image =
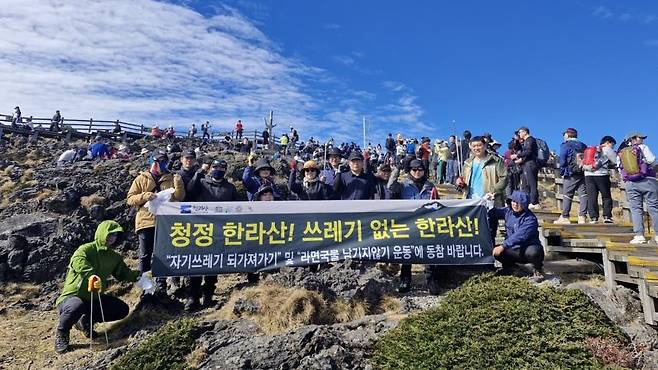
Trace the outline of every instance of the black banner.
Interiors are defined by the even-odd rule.
[[[444,265],[472,265],[493,264],[492,243],[488,225],[486,208],[480,200],[442,200],[438,201],[416,200],[374,201],[313,201],[202,203],[166,203],[157,210],[156,234],[152,268],[154,276],[185,276],[264,271],[287,266],[303,266],[340,261],[346,259],[383,262]]]

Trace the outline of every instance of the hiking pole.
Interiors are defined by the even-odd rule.
[[[100,307],[102,322],[104,325],[105,323],[104,313],[103,306],[101,296],[99,291],[97,291],[98,298]],[[107,332],[107,328],[103,328],[105,329],[104,331],[106,342],[106,344],[109,348],[109,340]],[[93,332],[93,326],[92,326],[90,331]]]
[[[93,291],[91,294],[90,314],[90,328],[92,328],[92,330],[90,330],[90,350],[92,349],[93,343]]]

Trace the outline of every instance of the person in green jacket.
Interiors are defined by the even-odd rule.
[[[110,248],[120,243],[123,235],[123,228],[115,221],[106,220],[100,223],[96,229],[94,241],[80,246],[74,253],[69,263],[63,289],[55,303],[58,308],[59,318],[55,340],[55,349],[57,353],[63,353],[68,350],[70,329],[75,326],[79,330],[88,338],[93,334],[93,325],[90,321],[91,296],[93,293],[89,291],[89,287],[100,294],[105,321],[115,321],[125,318],[129,312],[129,306],[120,299],[103,293],[107,287],[107,279],[111,275],[118,280],[128,282],[137,282],[142,272],[128,268],[121,255]],[[93,323],[102,321],[101,307],[97,294],[93,302]],[[100,278],[91,282],[92,276]]]

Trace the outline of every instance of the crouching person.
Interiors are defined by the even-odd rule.
[[[496,273],[500,275],[511,274],[516,264],[532,264],[533,270],[533,278],[541,279],[543,275],[544,250],[539,239],[538,221],[533,212],[528,209],[529,199],[527,193],[515,190],[507,200],[508,207],[502,208],[494,208],[489,211],[490,225],[496,225],[500,219],[505,219],[506,237],[502,244],[494,247],[493,252],[494,257],[502,264],[502,268]]]
[[[105,321],[115,321],[125,318],[129,312],[129,306],[118,298],[103,293],[107,287],[107,278],[111,275],[118,280],[128,282],[136,282],[141,275],[139,271],[128,268],[120,255],[111,248],[119,244],[123,236],[123,229],[117,222],[107,220],[99,224],[95,233],[94,241],[81,245],[74,253],[69,263],[62,293],[56,301],[59,317],[55,340],[55,349],[57,353],[63,353],[68,350],[70,329],[74,327],[82,332],[84,336],[89,338],[93,332],[93,323],[102,321],[103,312]],[[90,312],[93,293],[88,290],[88,284],[92,284],[93,289],[99,293],[101,300],[93,299],[93,316],[90,323]],[[94,274],[100,279],[90,283],[89,280]],[[102,311],[100,302],[102,300]]]

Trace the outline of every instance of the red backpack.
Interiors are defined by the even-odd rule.
[[[583,165],[592,166],[594,166],[596,162],[596,158],[598,150],[598,147],[594,146],[590,146],[585,149],[582,162]]]

